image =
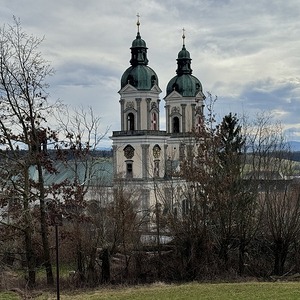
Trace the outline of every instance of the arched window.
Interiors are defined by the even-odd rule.
[[[172,89],[176,91],[178,91],[178,84],[174,83],[172,86]]]
[[[179,133],[180,131],[180,124],[179,119],[178,117],[174,117],[173,120],[173,133]]]
[[[132,74],[131,76],[130,74],[127,78],[127,83],[133,85],[134,85],[134,82]],[[134,59],[136,59],[136,56],[134,56]]]
[[[157,80],[155,76],[153,74],[151,77],[151,86],[152,86],[157,83]]]
[[[128,131],[132,131],[135,130],[134,121],[134,115],[133,113],[129,113],[127,116],[127,129]]]
[[[155,112],[154,111],[151,115],[151,130],[157,130],[157,116]]]

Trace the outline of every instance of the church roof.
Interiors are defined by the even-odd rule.
[[[53,184],[59,184],[67,180],[71,183],[74,181],[75,176],[78,176],[79,183],[84,183],[87,177],[90,181],[85,183],[94,186],[100,185],[105,186],[112,186],[113,178],[113,166],[111,158],[98,158],[96,159],[92,159],[88,161],[79,162],[71,159],[66,162],[56,161],[54,163],[55,173],[50,173],[45,170],[43,175],[46,186],[50,186]],[[38,175],[37,171],[35,167],[31,167],[30,171],[30,175],[33,180],[38,180]]]

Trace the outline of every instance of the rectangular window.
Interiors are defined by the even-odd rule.
[[[126,166],[126,178],[133,178],[133,165],[130,161],[130,163],[128,162]]]

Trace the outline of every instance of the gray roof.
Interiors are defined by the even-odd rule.
[[[59,161],[54,162],[55,173],[50,173],[45,170],[44,175],[45,185],[49,186],[56,183],[56,184],[61,183],[66,180],[73,182],[76,176],[81,184],[97,185],[108,186],[112,186],[113,176],[113,167],[112,158],[94,158],[87,161],[83,161],[69,160],[65,162]],[[31,176],[33,180],[37,180],[38,176],[36,168],[33,166],[31,169]]]

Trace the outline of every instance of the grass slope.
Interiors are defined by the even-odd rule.
[[[202,300],[273,300],[296,300],[300,299],[300,283],[296,282],[287,282],[265,283],[252,282],[250,283],[240,283],[200,284],[194,283],[179,285],[173,285],[157,284],[149,286],[108,289],[104,289],[86,292],[77,291],[76,293],[69,293],[61,292],[61,300],[77,300],[81,299],[90,300],[146,300],[193,300],[197,299]],[[41,297],[34,298],[38,300],[57,299],[55,294],[45,293]],[[0,292],[0,299],[18,299],[16,298],[3,298]]]
[[[21,298],[18,295],[12,292],[0,292],[0,300],[18,300]]]

